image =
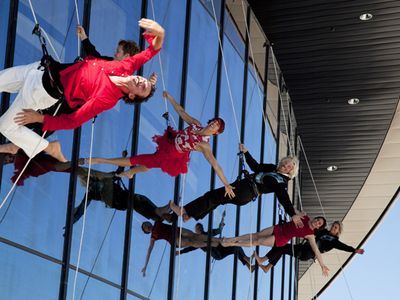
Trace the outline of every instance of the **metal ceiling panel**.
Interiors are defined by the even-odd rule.
[[[353,204],[364,184],[376,159],[394,116],[400,93],[400,1],[368,0],[329,0],[288,1],[276,0],[264,1],[248,0],[250,5],[272,46],[284,78],[294,110],[299,133],[306,152],[328,221],[342,220]],[[321,210],[313,184],[304,161],[302,161],[302,197],[304,208],[311,215],[321,214]],[[358,17],[365,12],[371,13],[374,17],[368,21],[363,21]],[[361,103],[355,105],[348,105],[347,100],[354,97],[359,98]],[[326,172],[329,165],[339,166],[337,172]],[[305,262],[300,269],[301,275],[309,266]]]

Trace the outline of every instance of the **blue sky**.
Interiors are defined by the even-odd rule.
[[[363,247],[366,251],[364,255],[357,255],[345,269],[345,275],[349,288],[347,288],[345,278],[340,274],[335,281],[319,298],[321,300],[344,300],[351,299],[355,300],[398,299],[400,297],[393,296],[398,294],[400,259],[399,255],[400,243],[398,228],[400,212],[400,202],[398,198],[397,201],[393,206],[376,231]]]

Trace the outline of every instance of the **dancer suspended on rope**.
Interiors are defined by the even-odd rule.
[[[245,255],[243,248],[234,246],[232,247],[224,247],[219,244],[215,247],[211,247],[211,257],[217,260],[221,260],[228,256],[236,254],[240,262],[245,266],[251,271],[254,271],[254,266],[251,265],[251,258]],[[200,223],[196,223],[195,228],[195,233],[198,234],[208,235],[208,232],[204,231],[204,226]],[[183,249],[176,252],[182,254],[186,253],[199,249],[195,247],[187,247]],[[215,236],[221,234],[221,227],[212,230],[212,236]],[[205,252],[207,252],[207,247],[201,247],[200,249]]]
[[[239,179],[231,184],[235,189],[235,196],[232,200],[225,196],[221,188],[210,191],[181,208],[172,202],[170,202],[170,206],[174,213],[179,216],[183,216],[184,221],[188,221],[191,218],[198,220],[203,218],[217,207],[228,203],[240,206],[244,205],[255,199],[260,194],[275,193],[279,201],[287,213],[298,227],[302,227],[301,215],[297,214],[290,200],[287,190],[288,181],[297,175],[298,167],[298,162],[296,158],[290,157],[283,158],[277,165],[271,164],[259,164],[254,159],[243,144],[240,144],[240,149],[244,154],[246,161],[250,168],[255,173],[245,177],[244,179]]]
[[[91,56],[109,61],[113,60],[117,61],[121,61],[129,57],[139,53],[139,48],[135,41],[128,40],[121,40],[119,41],[115,52],[113,57],[105,56],[101,55],[96,49],[96,47],[92,44],[87,35],[84,29],[81,25],[77,25],[77,33],[82,43],[83,49],[86,56]]]
[[[293,221],[266,228],[259,232],[251,234],[247,234],[236,237],[228,238],[223,238],[221,242],[222,246],[226,247],[229,246],[241,246],[248,247],[257,246],[284,247],[293,237],[299,237],[307,239],[321,267],[323,275],[327,276],[329,271],[328,267],[324,264],[322,257],[315,240],[315,230],[322,229],[326,227],[326,221],[324,217],[317,217],[311,220],[306,214],[302,218],[305,227],[300,228],[296,227]]]
[[[143,276],[145,276],[148,263],[150,259],[151,254],[154,244],[158,240],[165,240],[173,246],[173,226],[157,221],[153,225],[149,222],[142,222],[142,229],[145,234],[151,234],[150,241],[146,257],[145,264],[142,270]],[[190,246],[198,248],[205,247],[207,246],[207,242],[208,236],[204,234],[197,234],[190,230],[183,228],[176,227],[176,244],[179,244],[179,233],[182,229],[180,247],[190,247]],[[211,242],[211,246],[214,247],[218,245],[220,239]]]
[[[168,127],[163,136],[157,135],[153,137],[153,141],[157,143],[157,151],[152,154],[146,154],[138,155],[128,158],[92,158],[91,164],[104,163],[122,166],[135,166],[129,170],[120,174],[120,176],[126,176],[131,178],[138,173],[148,171],[152,168],[160,168],[165,172],[172,176],[187,173],[188,169],[189,157],[191,151],[197,151],[202,152],[204,156],[213,168],[218,176],[224,184],[224,195],[232,199],[235,195],[232,187],[228,182],[222,169],[212,153],[211,147],[209,143],[210,136],[219,134],[224,131],[224,121],[220,118],[211,119],[205,127],[201,126],[200,122],[188,114],[175,100],[168,92],[164,91],[163,95],[171,103],[175,110],[184,121],[190,125],[183,130],[175,131],[172,127]]]
[[[268,272],[273,267],[274,267],[281,257],[281,256],[285,254],[293,256],[303,261],[311,259],[315,260],[315,254],[311,247],[310,242],[305,242],[307,243],[294,245],[288,244],[282,247],[274,247],[263,257],[259,257],[255,251],[254,254],[258,264],[264,272]],[[361,254],[365,253],[363,249],[356,249],[339,241],[339,237],[344,227],[340,221],[333,222],[329,231],[326,229],[320,230],[316,232],[316,242],[320,253],[324,253],[334,249],[341,250],[347,252]],[[263,263],[268,260],[268,265],[263,265]]]
[[[43,131],[49,130],[72,129],[78,127],[98,114],[115,106],[121,97],[128,103],[137,103],[147,100],[154,93],[156,77],[146,79],[140,76],[131,76],[132,73],[138,69],[160,51],[164,38],[164,29],[154,21],[142,18],[139,22],[139,26],[145,29],[145,37],[150,44],[147,49],[122,61],[107,61],[97,58],[86,58],[82,61],[71,65],[58,63],[54,61],[50,67],[51,76],[46,68],[44,72],[37,69],[40,63],[35,63],[25,66],[20,66],[7,69],[0,72],[0,91],[11,92],[19,92],[14,102],[7,111],[0,119],[0,132],[12,143],[0,145],[0,153],[15,153],[21,147],[30,158],[43,150],[60,161],[66,161],[57,142],[48,142],[24,126],[31,123],[43,123]],[[52,106],[63,95],[69,106],[74,107],[80,106],[75,112],[58,116],[42,115],[35,110]],[[59,88],[63,89],[63,94],[60,94]]]

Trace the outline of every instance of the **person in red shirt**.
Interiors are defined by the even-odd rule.
[[[103,163],[121,166],[136,166],[122,173],[118,176],[126,176],[132,178],[136,173],[148,171],[152,168],[160,168],[171,176],[187,173],[190,152],[195,151],[201,152],[213,168],[225,187],[225,195],[232,199],[235,195],[232,187],[227,180],[222,169],[213,155],[209,141],[211,135],[216,135],[223,132],[225,124],[221,118],[217,118],[211,119],[205,127],[201,126],[200,122],[188,114],[175,100],[168,92],[164,91],[163,95],[171,103],[175,110],[179,115],[189,126],[182,130],[176,131],[169,126],[163,135],[154,135],[153,140],[157,145],[157,149],[155,153],[138,155],[128,158],[104,158],[96,157],[92,158],[91,163],[94,164]],[[84,159],[86,163],[89,163],[88,159]]]
[[[23,149],[28,156],[32,157],[43,150],[60,161],[66,161],[58,144],[51,144],[24,126],[31,123],[43,123],[43,131],[49,130],[72,129],[78,127],[98,114],[115,106],[119,99],[123,99],[128,103],[136,103],[144,101],[154,92],[155,78],[151,81],[143,77],[131,75],[155,55],[159,52],[164,40],[164,29],[154,21],[142,18],[139,22],[139,26],[145,29],[144,35],[150,46],[145,50],[136,55],[132,56],[121,61],[107,61],[100,58],[86,57],[83,61],[70,65],[62,65],[59,72],[59,79],[65,100],[70,108],[79,108],[72,113],[58,116],[42,115],[35,111],[53,105],[57,100],[53,95],[53,91],[44,89],[46,71],[37,70],[38,63],[6,69],[0,72],[0,91],[11,92],[19,92],[16,99],[5,114],[0,119],[0,132],[10,140],[12,144],[0,145],[0,153],[15,153],[19,148]]]
[[[252,234],[247,234],[236,237],[228,238],[224,238],[221,242],[222,246],[226,247],[229,246],[245,246],[243,247],[260,246],[281,247],[287,244],[293,237],[299,237],[307,239],[321,267],[323,275],[327,277],[329,270],[328,268],[324,263],[320,252],[316,243],[314,234],[315,230],[326,228],[326,219],[320,216],[311,220],[306,214],[301,218],[304,226],[300,228],[296,226],[294,222],[292,221],[266,228],[259,232]]]

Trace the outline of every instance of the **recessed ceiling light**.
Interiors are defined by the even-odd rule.
[[[332,172],[337,170],[339,168],[335,165],[332,165],[327,167],[327,171]]]
[[[364,13],[360,15],[359,18],[360,20],[365,21],[371,20],[373,17],[373,15],[369,13]]]
[[[357,98],[352,98],[347,101],[349,103],[347,104],[354,105],[355,105],[359,103],[361,101]]]

